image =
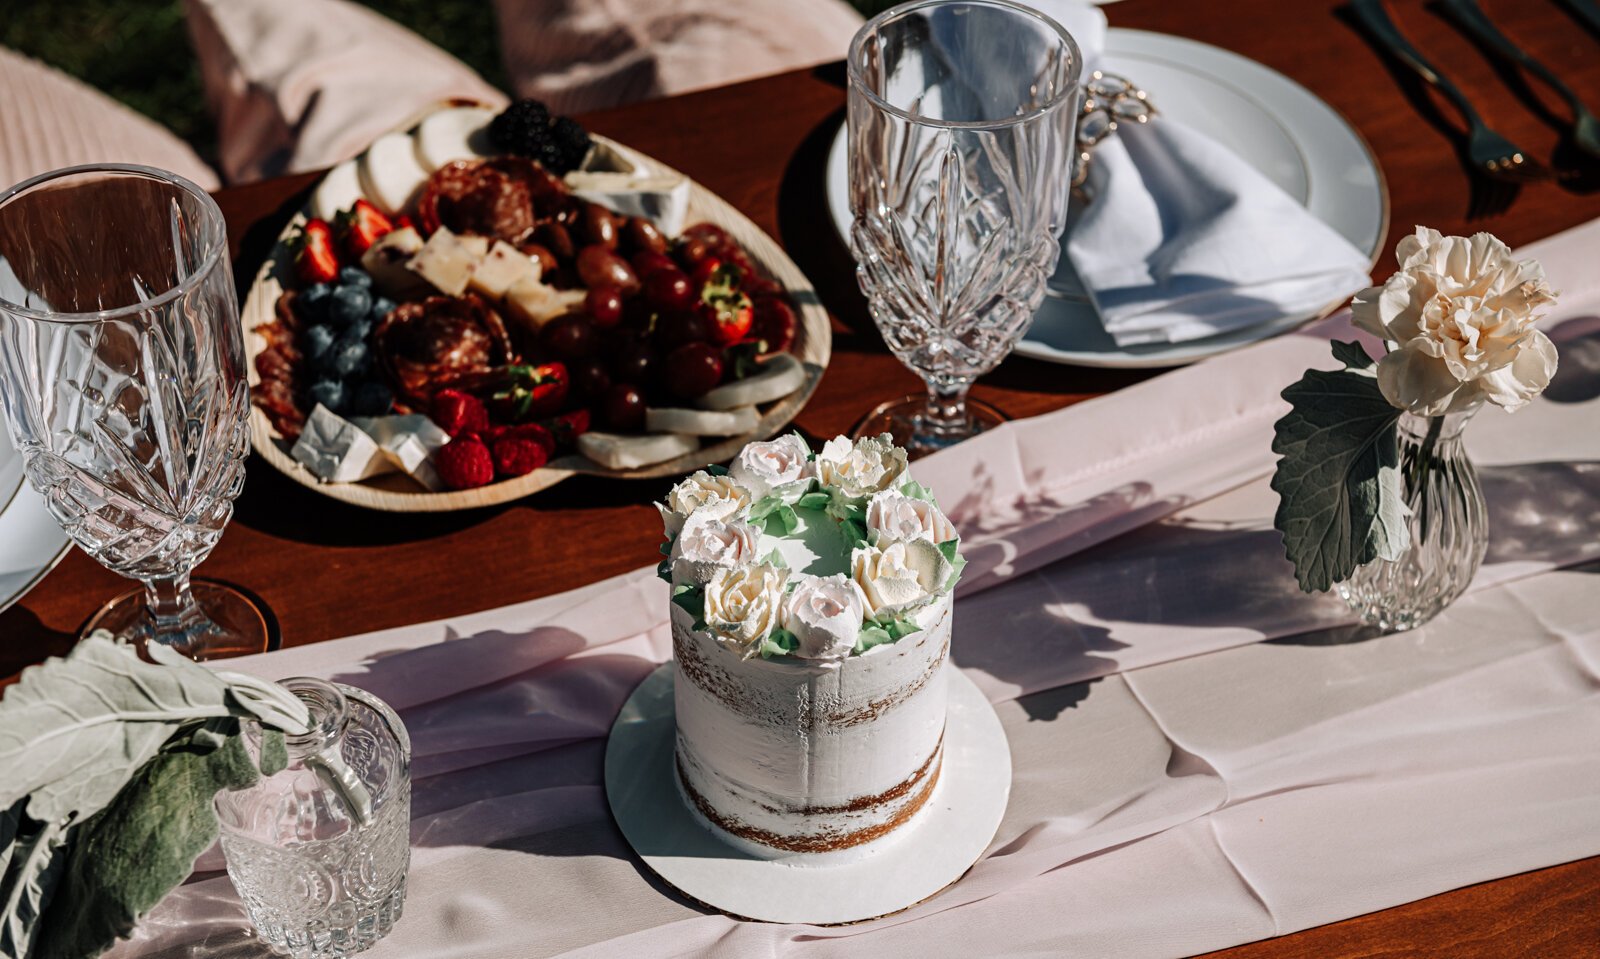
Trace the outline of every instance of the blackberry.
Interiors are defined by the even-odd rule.
[[[592,146],[591,137],[583,127],[569,117],[558,117],[550,124],[549,141],[552,147],[551,154],[553,162],[544,164],[556,174],[565,174],[578,168]]]
[[[489,139],[494,146],[509,153],[537,158],[542,144],[548,140],[551,118],[548,110],[542,102],[525,98],[514,103],[494,118],[489,124]]]

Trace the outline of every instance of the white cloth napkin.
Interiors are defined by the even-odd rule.
[[[1369,258],[1244,160],[1200,132],[1160,115],[1147,124],[1124,125],[1095,150],[1088,184],[1094,195],[1065,239],[1064,249],[1094,301],[1105,327],[1119,346],[1193,340],[1299,313],[1312,313],[1369,285]],[[1073,0],[1034,0],[1032,6],[1060,21],[1081,46],[1085,78],[1097,66],[1105,37],[1105,13]],[[1161,90],[1148,89],[1159,110]]]

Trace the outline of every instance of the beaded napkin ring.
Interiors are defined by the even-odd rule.
[[[1074,161],[1071,185],[1075,195],[1082,203],[1092,199],[1086,188],[1093,149],[1115,132],[1121,122],[1147,123],[1158,112],[1145,91],[1124,77],[1096,70],[1084,85],[1085,95],[1080,107],[1076,138],[1077,153]]]

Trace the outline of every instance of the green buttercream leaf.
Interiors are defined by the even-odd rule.
[[[815,491],[806,493],[799,498],[795,505],[800,508],[815,510],[827,509],[831,502],[831,497],[826,491]]]
[[[675,541],[675,537],[668,537],[658,548],[659,554],[663,556],[669,556],[673,547]]]
[[[697,624],[696,628],[700,628],[698,624],[704,621],[704,593],[702,588],[687,584],[683,584],[674,588],[672,602],[693,616]]]
[[[860,654],[877,646],[894,641],[886,628],[869,619],[864,625],[858,636],[853,652]]]
[[[671,574],[672,570],[672,563],[670,558],[663,558],[658,564],[656,571],[659,578],[666,582],[670,583],[672,578]]]
[[[866,544],[868,540],[868,532],[864,523],[857,519],[846,519],[841,524],[841,529],[846,541],[852,550]]]
[[[153,759],[143,765],[109,804],[74,830],[66,863],[50,905],[41,918],[33,959],[76,959],[97,955],[131,932],[136,922],[190,874],[197,857],[217,839],[219,827],[212,801],[219,791],[243,788],[257,783],[260,773],[240,734],[240,720],[228,716],[189,726],[172,738]]]
[[[914,480],[908,480],[901,488],[901,492],[908,497],[931,503],[935,503],[935,498],[930,490]]]
[[[788,569],[787,563],[781,552],[775,546],[761,561],[763,564],[782,569]]]
[[[1270,485],[1281,497],[1273,522],[1283,534],[1286,555],[1294,566],[1299,586],[1308,593],[1326,590],[1372,560],[1397,558],[1410,544],[1400,468],[1397,423],[1400,411],[1387,402],[1371,373],[1347,369],[1334,372],[1311,370],[1281,394],[1293,408],[1276,423],[1272,450],[1281,456]]]
[[[729,475],[729,469],[719,464],[712,464],[704,467],[704,471],[711,476],[724,476]]]
[[[764,658],[769,658],[793,653],[798,647],[798,640],[792,633],[781,627],[775,627],[761,643],[758,649],[760,655]]]
[[[951,565],[952,571],[942,588],[948,590],[953,589],[959,580],[966,563],[966,558],[959,553],[959,539],[953,539],[936,545],[939,551]]]

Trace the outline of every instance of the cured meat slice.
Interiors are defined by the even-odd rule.
[[[401,304],[387,315],[373,334],[378,360],[395,395],[413,409],[426,411],[435,392],[467,376],[486,372],[511,360],[513,353],[508,333],[502,319],[485,301],[473,293],[458,297],[437,296]]]

